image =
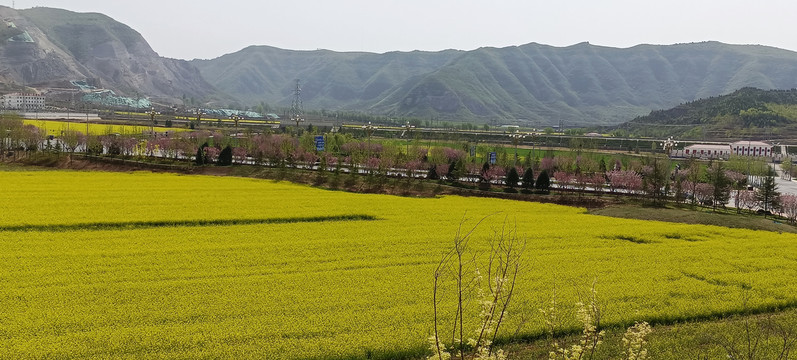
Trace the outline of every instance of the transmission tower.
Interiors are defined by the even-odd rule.
[[[296,78],[296,84],[294,92],[294,97],[291,108],[291,121],[296,122],[297,131],[300,123],[305,121],[303,117],[303,108],[301,96],[300,80]]]

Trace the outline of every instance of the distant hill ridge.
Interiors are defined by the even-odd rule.
[[[779,137],[794,137],[797,133],[797,89],[783,90],[765,90],[747,87],[723,96],[710,97],[678,105],[670,109],[654,111],[647,115],[636,118],[620,127],[641,134],[651,136],[677,136],[683,138],[745,138],[766,136],[770,138]]]
[[[131,96],[137,94],[179,103],[186,98],[196,98],[199,102],[226,105],[237,100],[242,105],[254,105],[263,102],[275,108],[290,107],[295,79],[301,79],[305,109],[347,110],[397,117],[415,117],[451,121],[471,121],[544,127],[562,123],[566,126],[616,125],[658,109],[663,109],[701,98],[731,93],[741,88],[788,89],[797,87],[797,53],[769,47],[753,45],[730,45],[712,42],[660,46],[642,45],[624,49],[604,47],[583,43],[567,47],[555,47],[533,43],[503,48],[482,48],[471,51],[449,50],[434,52],[417,51],[383,53],[285,50],[266,46],[253,46],[210,60],[177,60],[159,57],[138,32],[102,14],[82,14],[59,9],[39,8],[17,11],[0,5],[0,15],[31,36],[33,43],[0,41],[0,83],[33,86],[68,86],[70,80],[86,80],[91,84]],[[15,30],[3,32],[2,37],[14,36]]]
[[[397,116],[429,117],[454,120],[492,120],[542,126],[556,125],[560,119],[568,126],[617,124],[649,112],[704,97],[730,93],[743,87],[771,89],[789,89],[797,86],[797,53],[769,47],[752,45],[730,45],[714,42],[662,46],[641,45],[625,49],[602,47],[583,43],[563,48],[537,44],[500,48],[483,48],[471,51],[364,53],[341,53],[329,51],[295,51],[266,47],[252,47],[211,60],[192,60],[208,81],[234,97],[248,101],[264,101],[270,104],[289,104],[294,78],[302,79],[304,104],[310,108],[353,109]]]
[[[177,102],[183,96],[207,97],[217,92],[213,86],[206,82],[196,68],[186,61],[164,58],[155,53],[143,37],[133,29],[104,15],[96,13],[77,13],[65,10],[40,7],[19,11],[0,6],[0,17],[11,21],[21,30],[27,31],[34,41],[25,43],[4,41],[0,43],[0,82],[20,84],[36,87],[69,87],[69,80],[86,80],[94,86],[112,89],[131,96],[135,94],[160,98],[166,101]]]

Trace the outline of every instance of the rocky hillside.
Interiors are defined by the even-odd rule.
[[[214,93],[215,89],[203,79],[198,70],[187,61],[163,58],[153,51],[146,41],[138,32],[102,14],[90,13],[79,13],[49,8],[36,8],[18,11],[5,7],[0,7],[0,15],[8,29],[11,25],[28,36],[15,36],[0,43],[0,82],[26,85],[34,87],[67,87],[70,81],[83,80],[96,87],[112,89],[128,96],[138,94],[175,102],[184,95],[189,96],[204,97]]]

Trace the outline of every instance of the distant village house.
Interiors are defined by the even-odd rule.
[[[740,141],[728,145],[710,144],[696,144],[685,147],[683,151],[683,156],[705,159],[728,159],[732,155],[760,157],[768,157],[773,155],[773,146],[767,143],[758,141]]]
[[[2,105],[5,110],[20,110],[24,111],[39,110],[43,110],[45,107],[45,96],[34,94],[12,93],[10,94],[2,95]]]
[[[731,150],[730,146],[726,145],[702,144],[696,144],[685,147],[684,152],[685,157],[691,157],[707,159],[728,159],[730,156]]]
[[[758,157],[761,156],[771,156],[773,147],[769,144],[764,142],[752,141],[741,141],[730,144],[730,149],[731,147],[733,155],[752,156]]]

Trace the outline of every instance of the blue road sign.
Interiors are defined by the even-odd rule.
[[[323,136],[316,136],[315,139],[316,150],[319,151],[324,151],[325,149],[325,141]]]
[[[491,152],[490,155],[490,164],[496,164],[497,160],[497,153],[495,152]]]

